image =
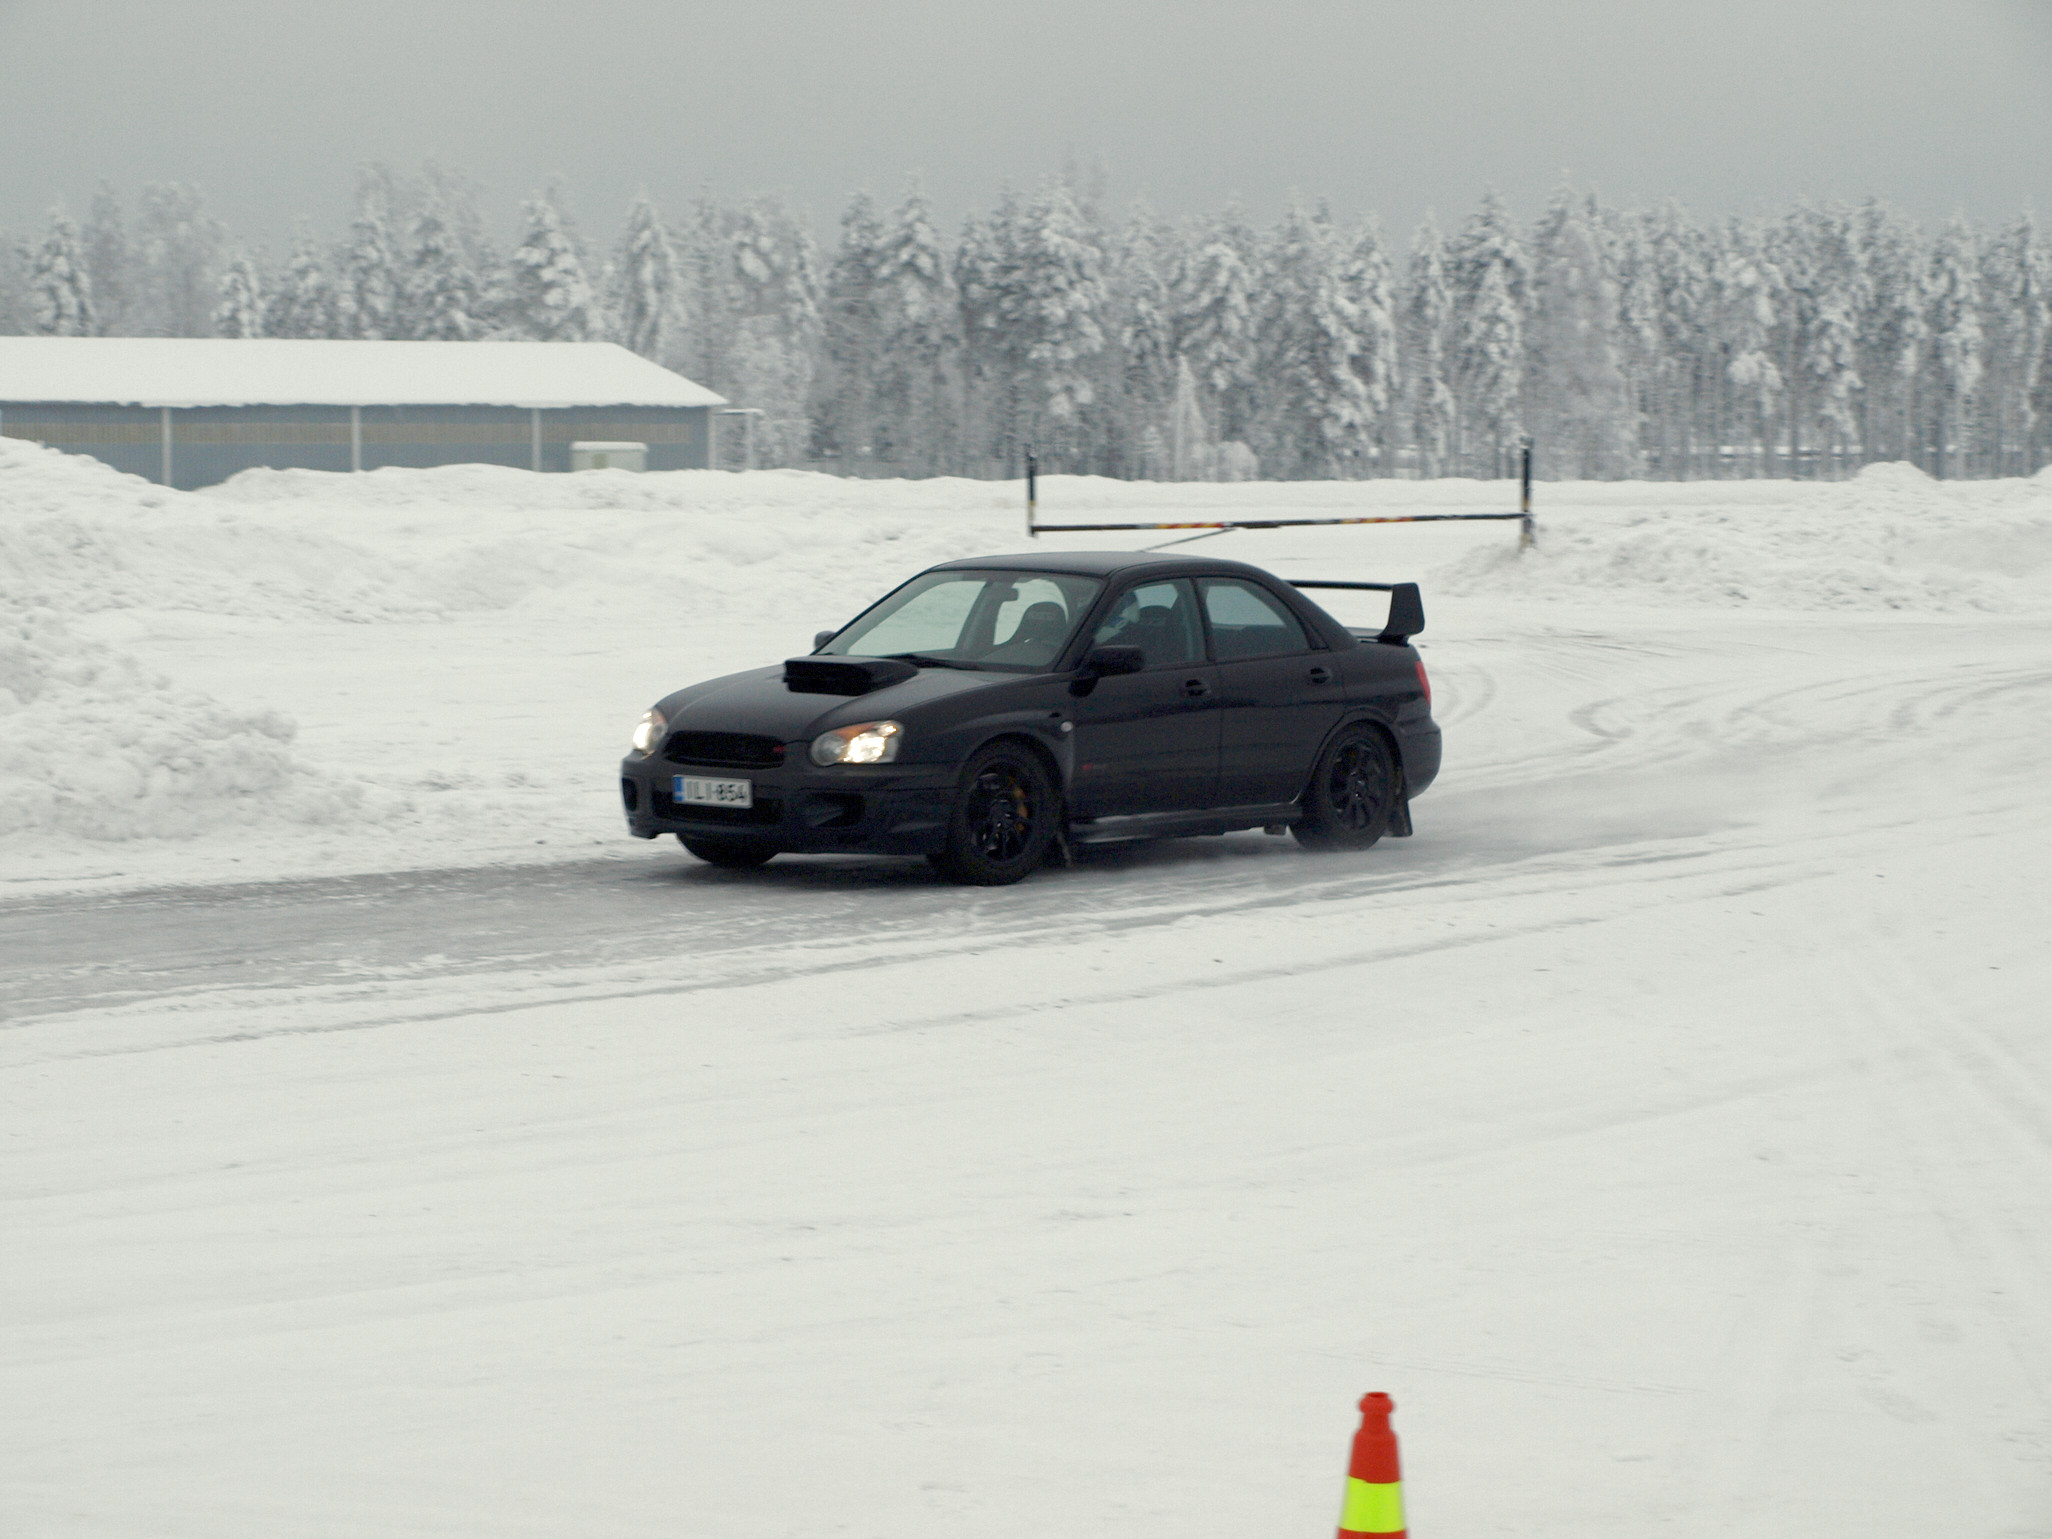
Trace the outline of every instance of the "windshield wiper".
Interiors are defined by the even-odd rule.
[[[909,653],[885,654],[890,659],[907,661],[923,667],[933,667],[973,671],[977,671],[977,665],[973,663],[924,654],[907,652]]]

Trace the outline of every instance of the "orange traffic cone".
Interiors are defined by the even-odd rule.
[[[1397,1439],[1389,1424],[1394,1402],[1388,1394],[1370,1393],[1359,1402],[1364,1423],[1354,1438],[1338,1539],[1406,1539]]]

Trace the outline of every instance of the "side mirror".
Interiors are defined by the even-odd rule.
[[[1091,677],[1136,673],[1146,667],[1144,649],[1133,645],[1104,645],[1093,648],[1084,658],[1081,665],[1081,673]]]
[[[813,651],[816,652],[838,634],[837,630],[830,629],[817,632],[813,639]]]

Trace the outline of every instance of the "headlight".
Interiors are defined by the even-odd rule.
[[[901,725],[893,720],[842,727],[819,735],[812,742],[810,756],[815,765],[826,766],[840,763],[861,764],[887,763],[896,760],[903,732]]]
[[[660,712],[652,709],[644,713],[634,728],[631,737],[633,749],[639,756],[646,757],[653,753],[662,740],[667,726],[666,720]]]

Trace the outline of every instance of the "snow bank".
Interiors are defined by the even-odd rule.
[[[477,830],[479,804],[519,833],[574,824],[599,841],[612,717],[687,679],[779,655],[931,562],[1026,547],[1018,483],[854,480],[800,472],[539,475],[486,465],[346,474],[255,469],[199,494],[170,491],[87,458],[0,439],[0,839],[14,852],[43,839],[192,839],[228,828],[290,830],[380,827],[432,858],[474,860],[514,835]],[[2052,477],[1940,484],[1905,466],[1878,466],[1845,483],[1541,483],[1541,548],[1519,557],[1510,524],[1451,524],[1230,536],[1197,549],[1289,564],[1314,559],[1337,575],[1423,575],[1437,592],[1491,597],[1809,610],[2018,611],[2052,598]],[[1042,481],[1041,518],[1053,523],[1507,511],[1510,482],[1163,484],[1052,476]],[[535,676],[520,699],[494,704],[493,729],[528,748],[489,788],[454,767],[487,680]],[[1111,533],[1046,537],[1041,548],[1135,547],[1172,535]],[[164,677],[167,656],[204,668],[212,696]],[[316,742],[296,736],[290,719],[326,710]],[[539,678],[536,665],[573,652],[582,667]],[[346,644],[351,672],[310,667]],[[382,859],[367,843],[344,858]]]
[[[183,691],[123,653],[77,636],[49,609],[10,613],[0,620],[0,840],[40,831],[88,839],[191,838],[232,822],[330,823],[389,813],[359,784],[317,774],[296,762],[290,749],[297,730],[291,719],[272,710],[238,711],[196,692]]]
[[[318,772],[295,757],[296,724],[278,709],[240,708],[178,685],[131,654],[79,633],[80,622],[109,610],[184,610],[281,618],[317,613],[358,617],[386,610],[367,552],[337,562],[338,542],[196,514],[194,499],[110,469],[98,461],[0,439],[0,842],[15,850],[41,835],[99,842],[143,838],[186,840],[231,825],[323,825],[388,818],[406,806],[356,778]]]
[[[1792,609],[2010,612],[2041,607],[2052,588],[2052,468],[2028,480],[1939,483],[1907,464],[1873,465],[1844,483],[1628,483],[1538,487],[1535,498],[1543,528],[1538,550],[1521,554],[1508,546],[1473,550],[1435,575],[1443,591],[1585,600],[1594,595],[1671,604]]]

